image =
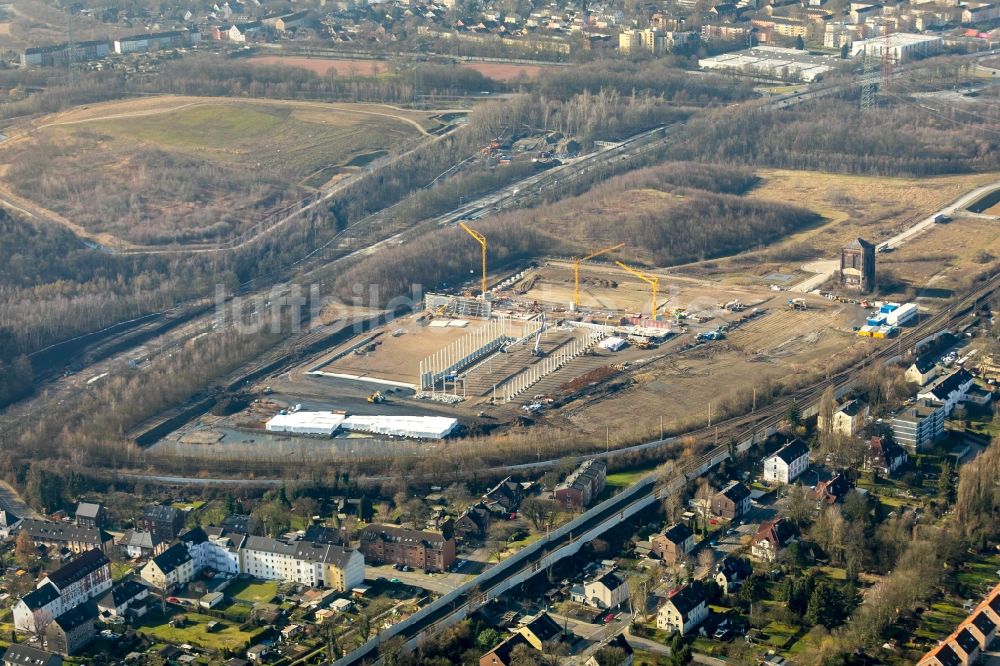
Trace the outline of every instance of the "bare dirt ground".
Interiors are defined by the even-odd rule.
[[[623,314],[636,314],[649,315],[652,294],[650,285],[615,265],[599,264],[582,264],[580,270],[580,306],[582,310],[612,311]],[[657,305],[659,314],[668,315],[675,307],[694,312],[715,308],[717,304],[737,299],[751,307],[775,295],[760,287],[749,287],[725,284],[677,275],[670,271],[646,271],[650,277],[659,278]],[[567,309],[574,296],[572,261],[550,261],[537,271],[533,271],[521,282],[531,281],[531,287],[522,298]]]
[[[486,321],[466,318],[467,326],[433,327],[417,321],[418,315],[403,319],[395,320],[387,326],[378,329],[369,335],[380,333],[375,339],[376,345],[374,351],[361,354],[350,353],[322,368],[323,372],[357,375],[386,380],[412,383],[416,381],[421,361],[452,343],[485,327]],[[520,333],[523,324],[515,321],[512,325],[515,336]],[[437,321],[448,321],[448,318],[438,318]],[[403,332],[395,337],[394,332]]]
[[[503,82],[511,82],[521,80],[534,80],[540,77],[543,70],[542,66],[517,64],[462,62],[461,67],[477,71],[487,78]]]

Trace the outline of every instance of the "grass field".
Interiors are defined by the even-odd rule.
[[[227,620],[218,620],[210,616],[193,613],[188,613],[186,626],[179,628],[173,627],[166,621],[153,621],[147,618],[142,619],[135,626],[137,631],[158,640],[175,644],[190,644],[212,650],[219,651],[223,649],[238,650],[244,646],[258,633],[265,629],[257,629],[252,632],[241,631],[238,624]],[[207,628],[208,622],[219,621],[222,627],[210,633]]]
[[[37,119],[30,134],[21,135],[0,147],[0,195],[7,191],[53,213],[47,217],[89,233],[135,245],[196,242],[223,239],[252,226],[313,190],[332,183],[386,152],[415,144],[440,124],[427,114],[382,105],[344,104],[170,96],[90,105]]]
[[[236,600],[246,602],[251,604],[258,603],[268,603],[274,598],[278,590],[278,583],[273,581],[263,582],[248,581],[234,581],[226,590],[226,594]]]
[[[639,480],[653,472],[652,468],[648,469],[638,470],[633,471],[612,473],[607,475],[606,480],[606,486],[627,487],[632,485]]]
[[[808,243],[826,254],[833,253],[853,237],[861,236],[872,241],[879,241],[899,231],[904,222],[916,216],[928,216],[975,187],[1000,179],[999,173],[921,178],[879,178],[818,172],[771,169],[759,169],[756,173],[764,180],[749,196],[765,199],[793,201],[822,215],[829,221],[822,226],[791,235],[782,245]]]

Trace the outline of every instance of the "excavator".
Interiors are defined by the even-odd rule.
[[[368,395],[367,402],[375,404],[379,404],[384,402],[385,398],[381,391],[376,391],[369,396]]]

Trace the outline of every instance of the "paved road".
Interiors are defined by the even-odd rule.
[[[0,508],[23,518],[32,518],[41,519],[43,516],[27,505],[14,488],[4,481],[0,481]]]
[[[436,574],[432,576],[419,571],[404,572],[395,570],[392,565],[373,566],[365,565],[365,580],[373,581],[381,577],[388,580],[397,579],[405,584],[432,592],[441,595],[449,593],[467,581],[470,577],[460,573]]]
[[[948,217],[953,217],[984,195],[1000,187],[1000,180],[977,188],[963,195],[945,207],[923,219],[887,240],[878,244],[876,249],[896,248],[920,234],[927,229],[934,226],[934,219],[937,215],[942,214]],[[791,292],[807,293],[816,289],[833,276],[839,268],[839,260],[819,260],[802,265],[802,270],[816,274],[789,288]]]

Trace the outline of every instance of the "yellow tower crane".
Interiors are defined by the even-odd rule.
[[[656,321],[657,302],[659,277],[653,276],[652,277],[625,264],[619,261],[615,261],[616,264],[625,270],[651,285],[652,296],[651,303],[651,318]]]
[[[482,275],[481,279],[482,299],[486,300],[487,284],[487,240],[485,236],[467,226],[464,222],[460,222],[459,226],[475,239],[481,245],[482,261]]]
[[[617,245],[599,250],[580,258],[573,259],[574,277],[574,305],[578,307],[580,303],[579,294],[579,270],[581,262],[587,260],[594,258],[623,247],[624,243],[617,244]]]

